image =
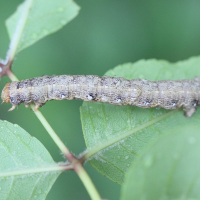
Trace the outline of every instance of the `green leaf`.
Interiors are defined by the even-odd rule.
[[[60,29],[70,21],[78,14],[79,8],[72,0],[48,0],[48,2],[45,0],[32,0],[32,3],[30,3],[30,9],[29,9],[25,25],[22,33],[17,52],[18,52],[29,46],[33,44],[40,39]],[[21,26],[20,22],[20,18],[23,12],[25,12],[26,6],[26,1],[24,1],[18,8],[16,12],[12,16],[7,19],[6,24],[10,38],[12,39],[18,27]]]
[[[35,199],[40,200],[45,198],[59,174],[62,171],[55,168],[59,168],[43,145],[35,138],[30,136],[27,132],[17,125],[14,125],[8,122],[4,121],[0,121],[0,200],[9,199]]]
[[[121,200],[138,199],[136,200],[145,199],[151,200],[158,199],[180,199],[185,200],[189,199],[194,200],[200,199],[200,193],[199,189],[200,185],[200,175],[199,171],[200,167],[200,136],[199,131],[200,125],[195,121],[186,127],[178,128],[158,138],[143,151],[133,163],[133,164],[128,171],[124,184],[122,188]]]
[[[84,102],[81,108],[81,115],[82,127],[87,148],[90,150],[94,148],[102,150],[91,158],[90,163],[101,173],[113,181],[122,184],[124,179],[124,175],[132,162],[136,158],[138,154],[149,142],[153,138],[161,134],[167,130],[169,131],[175,127],[179,127],[180,128],[189,126],[189,124],[194,122],[199,125],[200,111],[199,109],[190,119],[183,116],[183,111],[172,111],[163,109],[159,109],[154,108],[150,109],[144,109],[132,106],[117,106],[100,103],[94,103]],[[171,63],[161,60],[142,60],[133,64],[131,63],[121,65],[107,72],[106,75],[123,77],[130,79],[144,78],[148,80],[161,80],[172,79],[172,80],[189,78],[193,79],[196,75],[200,74],[200,57],[196,57],[188,60],[175,63]]]

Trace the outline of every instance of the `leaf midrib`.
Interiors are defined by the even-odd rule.
[[[122,134],[114,138],[113,138],[106,142],[101,144],[87,152],[85,156],[86,158],[87,159],[92,156],[99,152],[100,151],[118,142],[120,142],[120,140],[122,140],[128,137],[134,133],[139,131],[162,120],[174,114],[180,110],[174,110],[172,111],[171,111],[148,122],[137,127]]]

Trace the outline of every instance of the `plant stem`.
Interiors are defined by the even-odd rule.
[[[15,75],[11,70],[12,69],[8,69],[7,74],[6,74],[8,77],[9,78],[13,81],[20,81],[18,79]]]
[[[86,189],[92,200],[101,200],[101,198],[92,181],[87,173],[81,163],[77,163],[75,164],[74,165],[74,169],[84,185]]]
[[[57,145],[64,155],[66,155],[67,158],[70,153],[71,155],[71,153],[68,149],[60,139],[50,125],[42,114],[39,110],[37,110],[34,112],[44,127],[52,138]],[[32,110],[34,109],[34,105],[31,105]]]

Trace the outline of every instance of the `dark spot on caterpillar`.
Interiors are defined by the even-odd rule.
[[[51,83],[49,84],[54,85],[56,84],[56,80],[53,78],[56,76],[52,77],[51,82]]]
[[[88,93],[90,94],[86,95],[86,99],[90,100],[91,101],[96,101],[97,94],[95,93]]]
[[[73,94],[70,92],[68,92],[68,96],[71,96]]]
[[[147,99],[146,101],[146,105],[148,105],[153,101],[151,99]]]
[[[90,100],[95,100],[97,96],[97,94],[95,93],[89,93],[89,95],[92,99]]]
[[[18,89],[20,88],[24,88],[24,82],[19,82]]]
[[[19,89],[20,82],[18,82],[17,85],[17,89]]]
[[[49,84],[51,81],[51,77],[47,76],[45,76],[45,79],[43,81],[45,85]]]
[[[142,98],[139,99],[139,104],[140,102],[141,106],[145,106],[145,107],[149,105],[152,101],[152,100],[147,98],[146,100],[143,96]]]
[[[64,99],[68,96],[67,93],[58,93],[54,95],[58,98]]]
[[[74,85],[76,85],[76,79],[77,78],[73,77],[73,81],[72,79]]]
[[[67,97],[67,93],[61,93],[60,95],[60,99],[61,98],[63,99]]]
[[[176,106],[176,104],[177,104],[179,100],[171,100],[171,104],[172,106]]]
[[[28,80],[25,80],[24,83],[25,86],[28,86],[29,82]]]
[[[29,79],[30,83],[31,88],[34,84],[34,79]]]
[[[192,106],[196,107],[197,105],[198,107],[198,100],[193,100],[192,102]]]
[[[14,97],[10,97],[10,102],[12,103],[16,102],[15,101]]]
[[[117,96],[114,100],[116,101],[113,103],[119,103],[124,99],[120,96]]]

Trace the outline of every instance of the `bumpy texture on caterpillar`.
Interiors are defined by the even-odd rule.
[[[192,80],[178,80],[174,81],[170,80],[158,81],[150,81],[143,79],[136,79],[128,80],[121,77],[111,77],[105,76],[101,77],[93,75],[63,75],[50,77],[45,75],[46,76],[23,80],[19,82],[16,81],[6,84],[2,92],[1,97],[4,102],[12,104],[12,108],[9,111],[13,110],[17,106],[23,102],[27,108],[31,102],[35,104],[35,110],[39,107],[43,106],[48,100],[79,99],[91,102],[99,102],[108,103],[116,105],[130,105],[145,108],[159,107],[167,109],[176,109],[181,108],[186,111],[184,116],[191,117],[200,103],[200,78],[196,78]]]

